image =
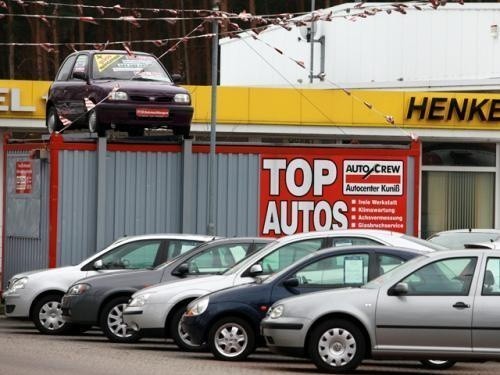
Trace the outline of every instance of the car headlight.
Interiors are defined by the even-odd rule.
[[[174,102],[178,103],[182,103],[189,104],[190,102],[190,95],[185,93],[177,93],[179,94],[175,94],[174,98]]]
[[[275,319],[281,317],[283,314],[284,310],[284,306],[282,305],[276,305],[269,310],[268,315],[271,319]]]
[[[91,286],[89,284],[83,283],[79,283],[81,284],[76,284],[70,287],[67,293],[67,294],[72,295],[80,295],[84,293],[89,290]]]
[[[108,99],[111,100],[116,100],[118,101],[123,100],[128,100],[128,95],[126,92],[120,91],[113,91],[108,95]]]
[[[14,292],[20,289],[23,289],[25,286],[28,280],[28,278],[26,277],[22,277],[11,282],[11,286],[10,284],[9,289],[12,292]]]
[[[185,315],[188,316],[197,316],[203,314],[206,310],[208,306],[209,302],[209,297],[204,297],[194,301],[190,304],[188,306]]]
[[[140,295],[133,298],[132,299],[128,304],[129,307],[141,307],[145,305],[151,294],[142,294],[144,295]]]

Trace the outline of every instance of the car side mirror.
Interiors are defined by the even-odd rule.
[[[88,78],[86,73],[82,71],[75,71],[72,76],[73,78],[82,80],[87,81],[88,81]]]
[[[172,273],[173,275],[181,277],[185,276],[189,271],[189,267],[188,263],[181,263]]]
[[[299,280],[295,277],[291,277],[293,278],[286,279],[283,283],[283,285],[287,288],[295,288],[299,286]]]
[[[182,82],[183,78],[181,74],[180,74],[174,73],[176,74],[172,74],[171,77],[173,81],[175,84],[180,83]]]
[[[406,295],[408,292],[408,284],[403,282],[400,282],[396,284],[396,285],[389,289],[388,294],[393,296],[397,296]]]
[[[93,264],[94,269],[97,270],[103,269],[104,267],[103,261],[100,259],[98,260],[96,260]]]
[[[263,269],[261,264],[256,264],[252,265],[249,271],[249,275],[252,277],[253,277],[259,274],[263,273]]]

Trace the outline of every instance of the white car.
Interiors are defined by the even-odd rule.
[[[16,318],[30,318],[40,332],[48,334],[59,334],[68,330],[71,326],[63,321],[60,302],[63,295],[73,283],[79,279],[105,272],[146,268],[158,265],[205,242],[212,240],[214,236],[209,236],[178,234],[154,234],[125,237],[118,240],[100,252],[93,255],[77,265],[26,272],[14,275],[8,282],[7,287],[2,296],[2,300],[5,306],[5,316]]]
[[[443,250],[440,246],[436,246],[414,237],[395,232],[376,230],[337,230],[333,231],[312,232],[283,237],[265,247],[255,254],[245,259],[221,275],[203,277],[161,284],[140,290],[133,295],[131,300],[123,312],[123,318],[130,330],[139,331],[142,337],[172,337],[178,346],[187,350],[194,350],[198,347],[191,344],[189,338],[182,330],[180,323],[181,318],[189,302],[208,293],[232,286],[255,282],[255,276],[265,276],[279,271],[309,254],[318,250],[331,247],[359,245],[380,245],[402,247],[425,251]]]

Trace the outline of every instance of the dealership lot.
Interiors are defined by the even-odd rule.
[[[228,372],[242,374],[296,374],[300,373],[318,374],[316,368],[310,363],[304,360],[272,355],[266,349],[261,349],[246,362],[236,363],[215,361],[210,353],[187,353],[181,351],[172,343],[161,340],[145,340],[133,345],[111,344],[98,330],[92,330],[79,336],[45,336],[38,333],[31,322],[0,318],[0,375],[34,375],[49,373],[53,375],[65,375],[69,373],[73,375],[94,374],[98,375],[131,374],[218,374]],[[357,370],[358,374],[430,374],[437,373],[420,368],[416,362],[379,363],[368,362]],[[476,364],[472,363],[459,364],[451,369],[438,373],[443,375],[460,374],[500,374],[500,363],[489,362]]]

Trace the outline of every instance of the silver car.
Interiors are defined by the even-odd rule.
[[[310,357],[319,369],[333,373],[354,370],[364,358],[383,359],[412,359],[424,361],[427,365],[450,367],[456,361],[500,359],[500,341],[497,336],[500,329],[500,255],[498,251],[474,249],[429,253],[406,263],[360,288],[334,290],[303,295],[280,300],[273,305],[261,325],[262,332],[271,351],[283,354]]]
[[[257,276],[262,277],[279,271],[309,254],[324,248],[357,245],[375,245],[396,246],[430,252],[441,248],[416,238],[399,233],[380,230],[360,230],[351,229],[303,233],[280,238],[253,255],[238,263],[223,274],[160,284],[140,290],[134,294],[132,299],[123,312],[123,319],[129,328],[146,337],[165,335],[165,327],[169,327],[167,334],[181,339],[175,343],[184,350],[193,350],[199,347],[191,344],[189,336],[184,333],[180,324],[180,320],[189,303],[199,297],[208,293],[230,287],[255,282]],[[171,333],[174,329],[179,329],[179,333]]]

